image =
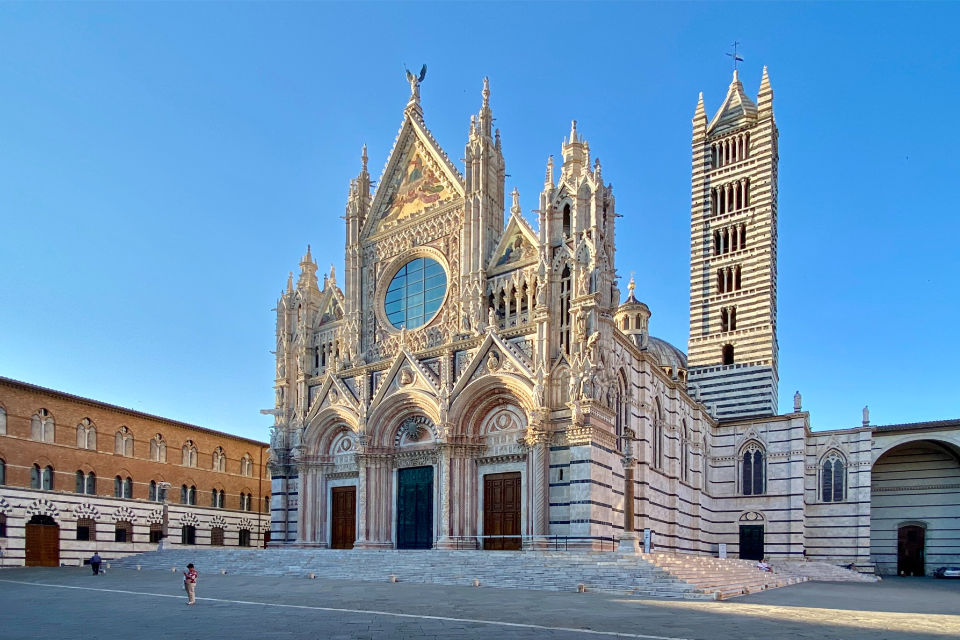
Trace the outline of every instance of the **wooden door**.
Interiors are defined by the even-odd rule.
[[[59,566],[59,527],[50,516],[34,516],[25,527],[25,566]]]
[[[905,576],[923,576],[925,572],[925,560],[924,556],[925,538],[925,531],[923,527],[915,525],[901,526],[898,531],[898,575]]]
[[[521,528],[521,473],[516,473],[490,474],[484,476],[484,518],[483,522],[484,540],[483,549],[488,550],[516,550],[522,547]],[[488,538],[485,536],[517,536],[515,537],[496,537]]]
[[[397,549],[431,549],[433,544],[433,466],[398,469],[397,517]]]
[[[741,525],[739,528],[739,556],[741,559],[754,560],[762,560],[764,557],[764,527],[761,525]]]
[[[331,524],[332,528],[331,539],[331,549],[352,549],[356,538],[356,487],[352,486],[346,487],[333,487],[331,492],[332,512]]]

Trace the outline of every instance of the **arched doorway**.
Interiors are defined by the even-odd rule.
[[[955,525],[960,516],[960,449],[948,441],[918,438],[913,434],[896,433],[892,438],[875,437],[875,445],[880,451],[871,470],[871,503],[870,536],[871,558],[879,575],[922,576],[940,566],[957,564],[960,560],[960,535]]]
[[[59,566],[59,527],[53,518],[48,515],[34,515],[25,526],[25,566]]]

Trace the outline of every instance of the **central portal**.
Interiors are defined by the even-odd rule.
[[[483,549],[488,550],[520,550],[522,541],[521,532],[521,473],[512,473],[490,474],[484,476],[484,515],[483,526],[484,538]]]
[[[430,549],[433,545],[433,481],[434,471],[432,466],[398,469],[397,516],[397,549]]]

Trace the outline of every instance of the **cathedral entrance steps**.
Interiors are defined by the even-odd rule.
[[[851,569],[844,565],[838,565],[822,561],[796,560],[774,560],[769,563],[779,573],[805,577],[810,580],[827,581],[876,582],[881,579],[875,575],[875,569],[871,564]]]
[[[677,578],[642,556],[619,556],[613,553],[588,552],[395,550],[325,550],[288,548],[272,549],[174,549],[131,556],[115,562],[120,568],[169,571],[175,566],[180,571],[190,561],[201,571],[216,573],[223,570],[232,574],[281,576],[378,582],[391,581],[470,586],[477,582],[483,587],[529,589],[555,591],[596,591],[643,597],[694,599],[716,599],[715,593],[698,588],[695,584]]]
[[[737,559],[724,559],[684,554],[653,553],[645,555],[654,565],[670,573],[674,577],[694,586],[701,591],[715,594],[718,599],[722,599],[773,588],[791,585],[809,579],[801,575],[762,571],[756,568],[756,563]]]

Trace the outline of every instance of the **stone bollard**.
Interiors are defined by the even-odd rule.
[[[474,587],[478,587],[480,586],[480,582],[479,579],[475,579],[477,578],[473,579],[473,585]]]
[[[141,570],[141,565],[139,564],[137,565],[136,566],[136,570],[139,571]]]
[[[315,573],[311,572],[309,573],[308,574],[308,578],[311,579],[315,579]]]
[[[174,573],[176,572],[177,568],[174,566],[175,567],[171,567],[171,572]]]
[[[582,584],[578,584],[577,588],[577,592],[580,593],[585,593],[587,590],[585,584],[580,583]]]
[[[388,581],[392,583],[396,583],[397,582],[397,578],[396,575],[390,575],[388,579]]]
[[[222,575],[226,575],[227,574],[227,570],[225,569],[221,569],[221,573]]]
[[[111,568],[111,564],[108,562],[109,563],[105,563],[106,570]]]

